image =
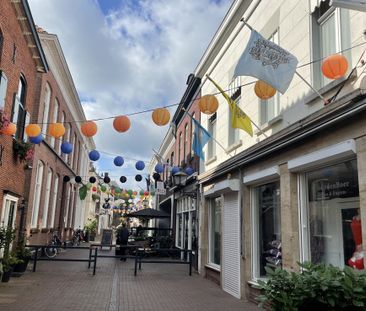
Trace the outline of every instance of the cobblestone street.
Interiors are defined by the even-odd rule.
[[[122,262],[116,259],[98,259],[97,271],[95,276],[92,275],[92,269],[87,270],[87,263],[67,262],[54,262],[40,261],[37,266],[37,272],[33,273],[29,270],[20,278],[12,277],[8,283],[0,283],[0,310],[22,311],[45,310],[108,310],[139,311],[172,310],[176,311],[235,310],[247,311],[259,310],[255,305],[241,301],[224,292],[215,284],[193,273],[191,278],[188,274],[188,267],[184,265],[160,264],[143,264],[140,272],[134,278],[134,262],[132,258],[126,262]],[[58,256],[81,258],[87,256],[87,251],[70,250]],[[108,253],[104,251],[100,253]]]

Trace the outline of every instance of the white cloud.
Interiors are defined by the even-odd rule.
[[[65,0],[59,1],[29,0],[30,5],[35,22],[47,31],[58,35],[76,86],[81,98],[88,98],[83,104],[87,118],[97,118],[128,113],[179,102],[185,90],[187,76],[193,71],[226,12],[231,0],[216,1],[208,0],[158,0],[122,1],[119,8],[113,7],[105,17],[96,0]],[[149,160],[152,155],[152,148],[158,148],[165,133],[167,127],[159,128],[152,123],[150,113],[131,117],[131,130],[124,134],[119,134],[112,128],[112,120],[98,122],[99,131],[95,138],[97,149],[131,158]],[[125,174],[136,173],[133,167]],[[105,168],[114,167],[112,163]]]

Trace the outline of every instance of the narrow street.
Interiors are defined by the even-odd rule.
[[[9,310],[14,311],[29,310],[70,310],[87,311],[96,310],[151,311],[160,310],[189,311],[237,310],[246,311],[259,310],[255,305],[241,301],[222,291],[220,287],[194,273],[189,277],[188,272],[188,267],[184,265],[160,264],[143,264],[140,272],[134,278],[134,262],[132,258],[123,263],[116,259],[98,259],[97,271],[95,276],[92,275],[92,269],[88,270],[86,263],[68,262],[57,262],[39,261],[36,273],[31,272],[31,265],[29,265],[28,270],[21,278],[12,277],[9,283],[0,283],[0,310]],[[87,252],[83,250],[69,250],[58,256],[80,258],[86,258]],[[109,251],[102,251],[103,255]]]

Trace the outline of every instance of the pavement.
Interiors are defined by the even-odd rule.
[[[260,310],[253,304],[237,299],[221,290],[219,286],[195,273],[189,276],[187,265],[165,264],[142,264],[142,270],[134,277],[134,259],[129,259],[125,262],[116,259],[98,258],[98,262],[95,276],[92,275],[92,269],[88,269],[86,262],[60,262],[38,261],[36,273],[31,272],[32,265],[28,265],[28,270],[22,277],[12,277],[8,283],[0,283],[0,310],[19,311],[43,311],[64,310],[91,311],[95,310],[116,311],[159,311],[163,310],[186,311],[206,311],[225,310],[256,311]],[[69,249],[57,256],[67,258],[87,258],[88,250],[73,250]],[[103,251],[98,254],[108,254],[109,251]]]

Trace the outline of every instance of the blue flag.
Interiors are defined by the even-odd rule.
[[[195,154],[201,158],[202,160],[206,160],[205,159],[203,151],[203,148],[207,142],[211,139],[211,136],[209,132],[205,129],[193,118],[192,119],[195,125],[195,129],[194,134],[192,148]]]

